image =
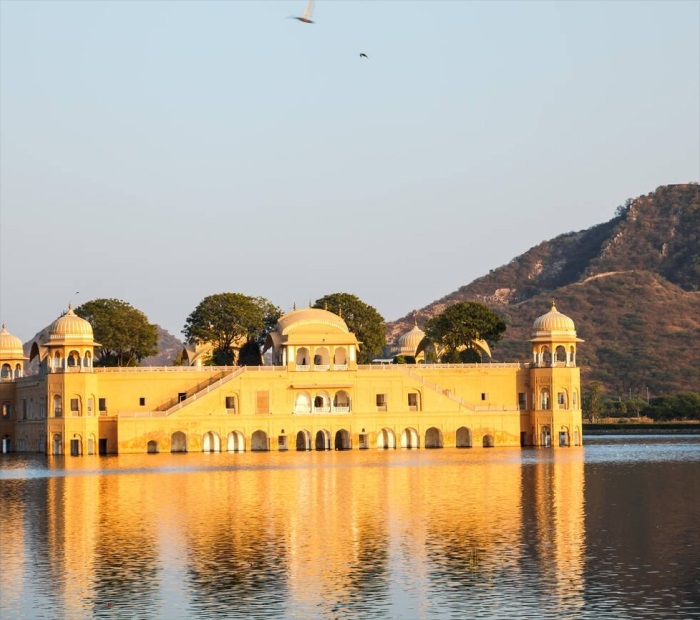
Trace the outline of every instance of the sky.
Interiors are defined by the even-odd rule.
[[[98,298],[122,298],[180,339],[186,318],[206,296],[228,291],[264,297],[286,312],[334,292],[353,293],[391,322],[448,294],[550,238],[611,220],[617,206],[666,184],[694,182],[700,179],[700,1],[490,1],[316,0],[312,25],[288,18],[302,14],[307,0],[119,0],[67,1],[0,0],[0,322],[25,342],[68,308]]]

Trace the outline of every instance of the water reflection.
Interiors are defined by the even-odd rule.
[[[269,618],[506,618],[659,617],[700,615],[698,517],[700,513],[700,440],[685,443],[625,444],[601,441],[586,447],[556,451],[472,450],[154,455],[130,455],[89,459],[14,457],[0,460],[0,484],[4,522],[0,561],[0,617]]]

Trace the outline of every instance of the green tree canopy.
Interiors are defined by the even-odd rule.
[[[474,355],[462,354],[459,349],[473,350],[475,341],[484,340],[491,344],[500,341],[507,326],[498,314],[484,305],[476,302],[460,302],[447,307],[441,314],[432,318],[426,323],[425,332],[428,339],[442,347],[448,358],[463,361],[466,357],[470,360],[474,359]]]
[[[92,325],[94,338],[97,343],[95,366],[137,366],[143,358],[157,354],[158,331],[156,325],[149,323],[146,315],[126,302],[116,299],[97,299],[85,303],[75,309],[75,313],[86,320]]]
[[[334,293],[322,297],[315,302],[313,307],[326,310],[342,316],[350,331],[354,333],[362,344],[358,353],[358,363],[363,364],[370,363],[372,359],[381,353],[386,342],[384,318],[375,308],[367,304],[354,295],[346,293]]]
[[[213,358],[216,365],[232,365],[235,360],[235,348],[242,343],[253,340],[259,345],[264,339],[266,334],[276,322],[281,314],[280,309],[264,298],[247,296],[239,293],[221,293],[205,297],[188,317],[183,332],[188,343],[212,342],[214,346]]]

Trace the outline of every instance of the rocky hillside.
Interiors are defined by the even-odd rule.
[[[387,339],[390,343],[413,325],[413,316],[420,325],[452,303],[467,300],[480,301],[503,315],[509,327],[504,340],[494,348],[494,360],[529,359],[530,326],[536,317],[547,312],[552,298],[556,300],[558,309],[575,320],[579,337],[587,341],[580,346],[579,359],[585,379],[602,381],[609,394],[631,395],[661,395],[683,390],[700,391],[700,186],[693,184],[665,186],[618,207],[614,219],[583,231],[567,233],[537,245],[512,261],[450,294],[387,325]]]

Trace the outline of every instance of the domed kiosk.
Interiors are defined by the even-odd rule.
[[[9,332],[3,323],[0,330],[0,380],[7,381],[22,377],[24,361],[28,359],[24,354],[21,340]]]
[[[301,371],[341,371],[356,367],[357,353],[360,343],[354,334],[350,332],[342,317],[326,310],[314,308],[305,308],[288,313],[279,318],[275,328],[268,336],[263,353],[271,349],[273,365],[286,366],[289,370]]]

